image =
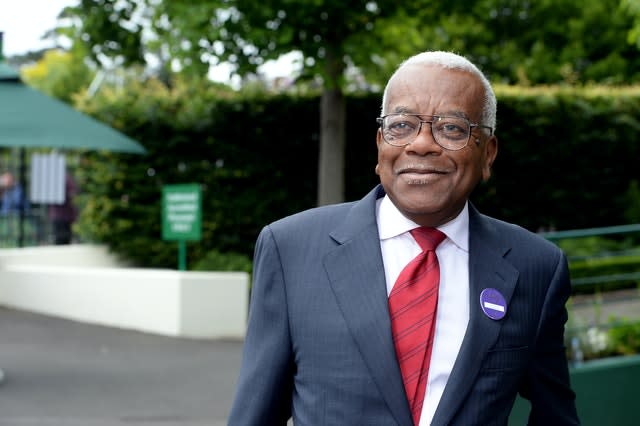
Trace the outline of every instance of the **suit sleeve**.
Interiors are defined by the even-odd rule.
[[[270,228],[265,227],[258,238],[254,258],[252,292],[249,313],[248,327],[243,350],[243,357],[234,401],[228,421],[229,426],[272,425],[285,425],[290,416],[293,376],[293,362],[289,329],[286,294],[282,264],[276,242]]]
[[[580,425],[575,406],[575,394],[571,389],[564,342],[564,326],[568,317],[565,306],[571,291],[567,262],[565,257],[560,251],[553,276],[544,302],[536,340],[536,345],[533,359],[521,392],[522,396],[530,400],[531,408],[529,419],[529,425]]]

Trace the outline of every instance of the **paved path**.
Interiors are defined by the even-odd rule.
[[[81,323],[8,309],[0,308],[0,368],[4,371],[5,379],[0,385],[0,426],[220,426],[226,423],[240,363],[242,342],[236,341],[214,341],[171,338]],[[576,298],[572,315],[588,323],[599,317],[602,321],[612,314],[640,318],[640,298],[637,290],[608,294],[606,303],[601,306],[588,297]]]
[[[216,426],[225,424],[232,399],[241,357],[241,341],[212,341],[171,338],[86,324],[24,312],[0,308],[0,367],[6,376],[0,387],[0,425],[5,426]]]

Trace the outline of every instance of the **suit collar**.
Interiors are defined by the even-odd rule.
[[[338,244],[343,244],[361,234],[365,229],[368,230],[372,226],[376,227],[376,237],[378,234],[375,213],[376,208],[375,206],[377,199],[383,197],[385,194],[381,185],[378,185],[361,200],[357,202],[353,203],[352,207],[342,223],[336,224],[336,228],[329,234]]]
[[[433,419],[432,425],[443,425],[450,424],[453,416],[457,411],[471,389],[486,354],[496,341],[503,322],[509,320],[509,314],[501,320],[495,321],[486,316],[480,307],[480,293],[487,288],[494,288],[501,293],[509,305],[518,277],[518,271],[503,258],[511,249],[504,236],[499,234],[489,219],[479,213],[474,207],[470,204],[469,255],[470,315],[467,330],[459,353]]]
[[[392,339],[384,270],[375,215],[375,204],[377,199],[385,194],[379,185],[359,202],[354,203],[343,223],[339,224],[330,235],[339,245],[325,256],[323,262],[334,294],[346,323],[354,340],[359,347],[363,358],[379,391],[399,424],[412,424],[411,414],[408,405]]]

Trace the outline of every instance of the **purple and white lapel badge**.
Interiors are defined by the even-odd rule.
[[[493,288],[485,288],[480,295],[480,304],[483,311],[490,319],[499,320],[506,316],[507,308],[506,300],[499,291]]]

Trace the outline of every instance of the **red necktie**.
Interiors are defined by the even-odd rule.
[[[407,396],[415,425],[418,425],[426,392],[426,386],[434,336],[435,322],[440,276],[438,260],[434,251],[446,236],[435,228],[420,227],[410,232],[423,251],[402,270],[389,296],[389,307],[393,338]]]

